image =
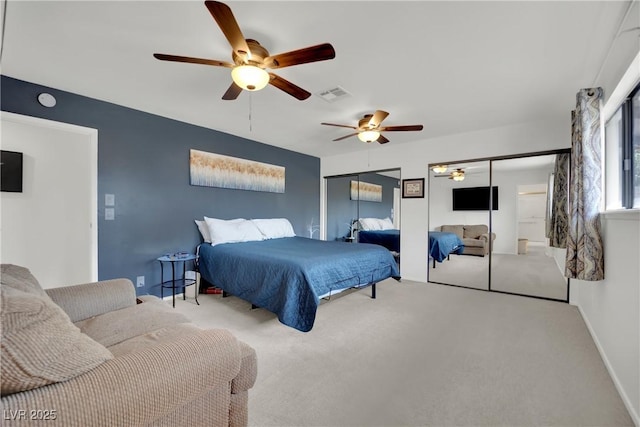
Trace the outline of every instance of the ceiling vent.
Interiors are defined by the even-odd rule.
[[[319,93],[315,94],[330,103],[331,103],[344,98],[352,96],[346,90],[339,86],[337,87],[319,92]]]

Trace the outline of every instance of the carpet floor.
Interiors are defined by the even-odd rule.
[[[518,255],[493,253],[491,263],[491,289],[506,292],[563,300],[567,299],[567,281],[559,269],[554,259],[544,254],[544,248],[531,245],[527,255]],[[488,290],[489,257],[483,257],[454,254],[434,268],[432,261],[429,265],[429,281]]]
[[[230,329],[238,338],[255,347],[258,357],[258,379],[249,393],[249,424],[255,426],[634,426],[576,307],[563,303],[426,283],[388,280],[378,284],[378,299],[371,299],[369,290],[348,292],[320,305],[313,330],[303,333],[281,324],[274,315],[262,309],[250,310],[250,304],[235,297],[223,298],[219,295],[201,295],[199,307],[192,299],[176,300],[176,310],[185,314],[201,327]]]

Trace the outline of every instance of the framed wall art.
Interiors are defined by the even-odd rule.
[[[415,179],[402,179],[402,198],[424,198],[424,186],[425,178],[417,178]]]
[[[285,193],[285,167],[207,152],[190,149],[190,185],[204,186],[278,193]]]

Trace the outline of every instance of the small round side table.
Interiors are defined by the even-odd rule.
[[[164,290],[166,288],[172,288],[172,296],[173,306],[175,309],[175,299],[176,289],[182,289],[183,293],[183,300],[186,300],[186,286],[196,285],[195,294],[195,300],[198,306],[199,304],[198,299],[199,288],[198,290],[197,275],[195,279],[186,279],[186,262],[193,262],[195,272],[197,256],[192,254],[179,255],[176,254],[172,255],[165,255],[157,258],[161,267],[161,298],[163,298]],[[165,263],[171,263],[171,279],[167,280],[164,279],[164,267]],[[176,264],[182,264],[182,276],[177,278],[176,277]]]

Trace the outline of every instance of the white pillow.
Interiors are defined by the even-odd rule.
[[[226,220],[204,217],[204,219],[207,225],[211,239],[211,246],[224,243],[231,243],[251,241],[258,241],[263,240],[263,236],[256,226],[250,221],[242,219]]]
[[[198,229],[202,236],[203,240],[207,243],[211,243],[211,238],[209,232],[208,227],[205,221],[203,220],[194,220],[198,228]]]
[[[264,237],[264,239],[269,239],[289,237],[294,237],[295,233],[291,224],[287,218],[276,218],[274,219],[255,219],[251,220],[258,228]]]
[[[381,230],[381,227],[378,219],[376,218],[361,218],[360,220],[359,218],[360,225],[362,230],[369,231]]]
[[[387,230],[394,229],[394,226],[391,220],[388,217],[383,219],[378,220],[379,224],[381,230]]]
[[[203,240],[207,243],[211,243],[211,237],[210,235],[208,226],[204,220],[194,220],[202,236]],[[238,219],[227,220],[227,222],[232,223],[236,223],[241,222],[246,220],[242,218],[236,218]]]

